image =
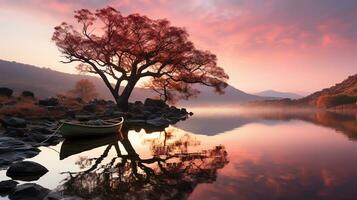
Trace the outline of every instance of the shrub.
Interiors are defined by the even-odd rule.
[[[10,89],[5,87],[1,87],[0,90],[0,96],[2,96],[11,97],[13,93],[13,90]]]
[[[16,116],[28,118],[38,118],[45,117],[47,114],[46,109],[40,107],[30,102],[20,102],[12,106],[4,107],[1,109],[0,110],[0,116]]]
[[[34,98],[35,96],[33,92],[29,91],[23,91],[21,95],[21,97],[27,97]]]
[[[329,108],[341,105],[355,103],[357,99],[357,97],[347,95],[343,94],[340,94],[336,95],[327,95],[321,96],[317,99],[316,103],[317,107],[322,108]]]

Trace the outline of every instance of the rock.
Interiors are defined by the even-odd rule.
[[[31,129],[33,132],[37,132],[45,135],[49,135],[53,133],[55,131],[48,129],[50,128],[48,128],[44,126],[34,126],[36,127],[32,127]]]
[[[77,114],[75,115],[75,119],[77,119],[79,121],[86,121],[96,119],[96,115],[94,114]]]
[[[4,158],[0,158],[0,166],[7,166],[11,164],[12,162],[9,160]]]
[[[148,106],[160,108],[166,107],[167,105],[164,101],[160,100],[147,98],[146,100],[145,98],[144,106]]]
[[[76,97],[75,100],[79,103],[83,103],[83,99],[80,97]]]
[[[180,109],[181,114],[188,114],[187,110],[185,108],[181,108],[181,111]]]
[[[13,93],[13,90],[10,89],[5,87],[1,87],[0,90],[0,96],[4,96],[11,97]]]
[[[134,104],[136,106],[144,106],[144,104],[140,101],[135,101]]]
[[[44,200],[62,200],[63,198],[59,193],[52,191],[48,193],[43,199]]]
[[[134,119],[143,120],[147,119],[146,118],[145,115],[142,113],[130,113],[129,117],[130,115],[130,118]]]
[[[158,127],[164,127],[169,126],[170,123],[168,119],[167,121],[167,119],[162,117],[159,117],[157,118],[146,120],[146,122],[149,126],[150,125]]]
[[[21,93],[21,97],[30,98],[34,98],[35,96],[33,92],[29,91],[24,91]]]
[[[93,103],[89,104],[83,106],[83,110],[89,112],[95,112],[95,111],[97,107],[97,105]]]
[[[27,130],[23,128],[17,128],[11,127],[7,127],[7,128],[4,134],[7,136],[12,137],[24,137],[25,134]]]
[[[35,162],[31,161],[23,161],[19,162],[16,162],[10,165],[10,166],[6,173],[7,176],[12,178],[18,180],[30,181],[37,180],[42,176],[48,172],[48,170],[43,166]]]
[[[16,187],[18,183],[19,182],[17,182],[13,180],[7,180],[5,181],[1,181],[0,184],[0,195],[6,195],[11,193]]]
[[[146,120],[134,119],[127,119],[123,122],[127,125],[130,126],[140,125],[144,125],[146,122]]]
[[[12,200],[41,200],[45,198],[50,192],[50,190],[39,185],[34,183],[27,183],[17,186],[13,193],[9,195],[9,198]]]
[[[148,119],[152,119],[160,117],[162,117],[162,114],[160,113],[155,113],[153,114],[152,114],[147,117]]]
[[[0,167],[4,167],[9,165],[15,161],[18,161],[35,156],[36,155],[40,152],[40,150],[32,146],[14,138],[8,137],[0,137]]]
[[[60,199],[63,200],[85,200],[83,198],[74,196],[75,197],[67,197]]]
[[[102,99],[101,100],[95,99],[93,100],[91,100],[90,102],[91,104],[94,103],[92,104],[103,105],[107,105],[107,101]]]
[[[69,109],[68,108],[65,112],[65,114],[67,117],[74,118],[76,113],[76,111]]]
[[[22,139],[25,141],[33,142],[38,143],[43,141],[47,139],[49,136],[44,135],[40,133],[34,132],[29,132],[26,134],[26,138]]]
[[[49,98],[47,99],[39,100],[38,104],[42,106],[57,106],[59,104],[59,100],[56,98]]]
[[[3,122],[2,122],[5,127],[9,127],[9,126],[18,128],[22,128],[26,127],[27,123],[27,121],[21,118],[15,117],[8,117],[4,119]]]
[[[125,112],[117,111],[112,111],[110,115],[114,117],[122,117],[126,116],[126,113]]]

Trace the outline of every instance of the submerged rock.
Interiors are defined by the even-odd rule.
[[[48,172],[48,170],[43,166],[35,162],[29,161],[24,161],[20,162],[17,162],[12,164],[9,168],[6,173],[7,176],[12,178],[18,180],[30,181],[37,180],[42,176]]]
[[[14,138],[8,137],[0,137],[0,167],[4,167],[9,165],[10,164],[15,161],[23,160],[23,159],[32,157],[36,155],[40,152],[40,150],[32,146]]]
[[[0,184],[0,195],[7,195],[14,191],[14,190],[16,187],[18,183],[19,182],[17,182],[13,180],[8,180],[4,181],[1,181]]]
[[[13,193],[9,195],[9,198],[12,200],[41,200],[45,198],[50,192],[50,190],[39,185],[34,183],[27,183],[17,186]]]

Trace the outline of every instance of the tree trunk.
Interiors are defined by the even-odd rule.
[[[116,98],[116,102],[119,109],[123,111],[128,111],[129,105],[128,107],[129,102],[129,98],[133,90],[134,89],[137,82],[137,78],[131,78],[128,82],[121,95]]]
[[[128,102],[128,98],[125,98],[121,96],[116,99],[117,107],[120,109],[118,110],[124,111],[128,111],[129,105],[128,107],[129,100]]]

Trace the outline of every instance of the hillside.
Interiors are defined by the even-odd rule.
[[[316,105],[320,107],[332,107],[339,106],[345,104],[352,104],[356,102],[357,98],[357,74],[350,76],[346,79],[340,83],[337,84],[333,86],[314,93],[298,100],[299,102],[306,103],[312,105]]]
[[[98,91],[101,98],[111,99],[111,95],[101,79],[92,76],[69,74],[56,71],[46,68],[42,68],[30,65],[0,60],[0,87],[8,87],[12,89],[16,92],[20,92],[24,90],[30,90],[40,97],[44,97],[53,96],[59,93],[61,93],[73,88],[76,82],[81,79],[86,78],[94,83]],[[178,104],[181,105],[191,105],[214,104],[234,104],[240,102],[270,99],[262,97],[248,94],[231,86],[227,87],[224,95],[221,95],[214,93],[212,88],[202,86],[198,86],[201,91],[200,95],[196,98],[191,99],[188,101],[183,101]],[[145,99],[147,97],[151,97],[155,95],[152,91],[136,87],[130,100],[132,101]]]
[[[266,97],[284,98],[297,99],[304,97],[298,94],[286,92],[281,92],[273,90],[266,90],[264,91],[257,93],[254,94],[256,95]]]
[[[334,86],[327,88],[321,90],[305,97],[306,98],[299,99],[302,101],[313,102],[317,100],[320,97],[324,95],[332,95],[343,94],[351,96],[357,96],[357,74],[350,76],[346,79],[340,83],[339,83]]]
[[[291,99],[287,98],[271,100],[265,100],[261,101],[249,102],[245,105],[254,106],[268,106],[275,107],[279,106],[290,107],[313,107],[333,109],[343,111],[352,111],[357,109],[356,103],[357,99],[357,74],[350,76],[346,79],[340,83],[328,88],[322,89],[322,90],[309,95],[303,98],[297,99]]]

